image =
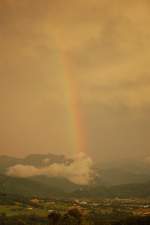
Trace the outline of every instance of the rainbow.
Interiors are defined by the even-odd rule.
[[[67,56],[58,47],[57,58],[59,61],[58,66],[60,67],[59,70],[61,70],[62,81],[61,79],[64,91],[64,99],[66,111],[66,115],[67,125],[68,134],[67,134],[70,150],[72,153],[77,154],[83,152],[85,153],[86,149],[85,140],[85,132],[83,126],[83,120],[80,108],[79,99],[79,94],[77,86],[74,78],[73,77],[73,72]]]

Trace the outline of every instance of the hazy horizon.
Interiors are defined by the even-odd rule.
[[[45,154],[49,153],[70,155],[74,155],[83,152],[95,160],[103,162],[130,160],[136,161],[150,159],[150,142],[149,138],[150,128],[149,114],[150,110],[150,69],[149,65],[150,51],[150,2],[146,0],[125,0],[121,1],[99,0],[82,0],[78,1],[68,0],[63,1],[35,0],[31,1],[1,0],[0,5],[0,94],[1,105],[0,112],[0,155],[8,155],[22,157],[31,154]]]

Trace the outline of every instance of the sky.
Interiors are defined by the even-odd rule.
[[[23,156],[33,153],[42,153],[73,154],[82,151],[98,161],[105,161],[129,159],[133,160],[150,157],[150,142],[149,138],[150,128],[149,114],[150,110],[150,36],[150,4],[149,0],[68,0],[0,0],[0,100],[1,104],[0,111],[0,154],[5,154],[17,156]]]

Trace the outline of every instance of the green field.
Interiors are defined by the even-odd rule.
[[[6,206],[8,205],[3,206],[5,205],[2,206],[1,204],[0,209],[0,214],[7,214],[5,215],[10,216],[19,215],[17,214],[22,215],[20,214],[25,215],[23,214],[29,215],[33,214],[43,216],[47,216],[48,213],[47,210],[38,208],[31,208],[33,209],[29,208],[31,207],[27,208],[19,206],[8,206],[10,205]]]
[[[18,202],[15,203],[11,205],[8,204],[4,205],[0,205],[0,214],[5,214],[7,216],[24,215],[37,215],[43,217],[47,217],[49,210],[56,210],[62,212],[64,212],[67,208],[71,206],[71,204],[69,203],[64,203],[60,202],[54,203],[53,204],[48,202],[41,203],[37,206],[33,206],[29,204],[22,204]]]

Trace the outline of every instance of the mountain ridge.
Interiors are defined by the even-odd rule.
[[[27,195],[31,196],[35,195],[48,197],[52,195],[55,196],[74,196],[81,197],[79,196],[104,197],[111,197],[146,196],[150,196],[150,182],[149,170],[143,169],[145,170],[135,169],[134,171],[134,164],[132,167],[124,168],[119,167],[102,169],[98,168],[94,168],[97,175],[95,179],[94,183],[90,184],[86,186],[80,185],[75,184],[65,178],[61,177],[47,177],[43,175],[24,178],[20,178],[8,176],[6,174],[7,169],[18,164],[26,165],[30,165],[38,168],[46,166],[57,163],[66,164],[70,163],[74,160],[63,155],[57,155],[49,153],[50,154],[32,154],[23,158],[19,158],[7,156],[6,155],[0,156],[0,192],[8,193],[11,194],[16,193],[20,193],[25,196]]]

